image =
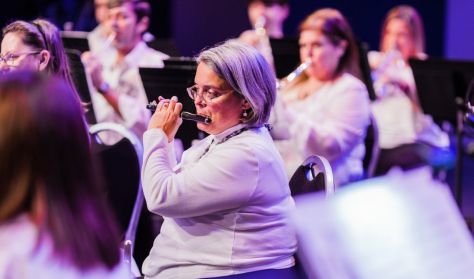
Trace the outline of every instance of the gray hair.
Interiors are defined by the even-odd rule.
[[[251,111],[244,122],[253,125],[264,125],[268,120],[271,109],[275,102],[276,96],[276,78],[270,66],[261,54],[252,47],[244,43],[233,40],[229,40],[216,46],[201,52],[197,58],[197,63],[203,63],[212,69],[218,76],[224,80],[239,94],[248,101],[251,107]]]

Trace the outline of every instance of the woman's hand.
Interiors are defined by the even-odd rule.
[[[170,99],[165,99],[160,96],[158,100],[159,102],[155,112],[152,116],[150,121],[148,125],[148,129],[158,128],[163,130],[167,136],[170,143],[174,138],[178,129],[182,122],[182,118],[180,116],[182,109],[182,103],[178,102],[177,96],[174,96]]]

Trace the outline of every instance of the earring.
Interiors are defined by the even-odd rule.
[[[247,111],[244,110],[242,116],[244,117],[242,118],[247,118],[247,115],[248,117]]]

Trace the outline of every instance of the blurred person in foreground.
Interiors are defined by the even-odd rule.
[[[182,105],[175,96],[169,100],[161,98],[144,136],[144,158],[142,177],[145,198],[149,210],[164,217],[164,223],[151,251],[142,267],[146,278],[296,278],[293,270],[296,239],[287,215],[294,206],[282,160],[265,125],[275,100],[275,77],[270,67],[261,54],[248,45],[235,41],[229,41],[204,51],[197,58],[198,66],[193,86],[188,89],[189,96],[194,100],[197,114],[211,119],[211,124],[197,123],[198,128],[210,135],[187,150],[178,165],[174,159],[173,140],[182,120],[180,116]]]
[[[120,260],[119,241],[115,221],[111,216],[100,188],[95,179],[96,175],[90,151],[88,130],[83,117],[81,105],[74,96],[70,86],[60,78],[48,76],[43,73],[19,71],[0,76],[0,123],[2,130],[0,137],[0,247],[0,278],[127,278],[128,272]]]

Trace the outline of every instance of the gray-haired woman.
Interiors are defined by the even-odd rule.
[[[210,124],[198,123],[198,128],[210,135],[184,153],[182,161],[178,164],[169,158],[174,158],[172,144],[176,132],[182,120],[179,116],[183,105],[174,97],[170,100],[161,100],[144,136],[145,151],[142,177],[145,197],[150,211],[164,216],[164,223],[151,251],[143,266],[143,272],[147,278],[196,278],[213,277],[246,278],[250,276],[270,276],[274,278],[293,278],[294,253],[296,248],[296,239],[286,215],[294,206],[282,160],[264,124],[267,120],[275,100],[275,77],[270,67],[262,56],[250,46],[234,41],[226,42],[199,54],[194,86],[188,88],[188,93],[195,103],[197,114],[212,119]]]

